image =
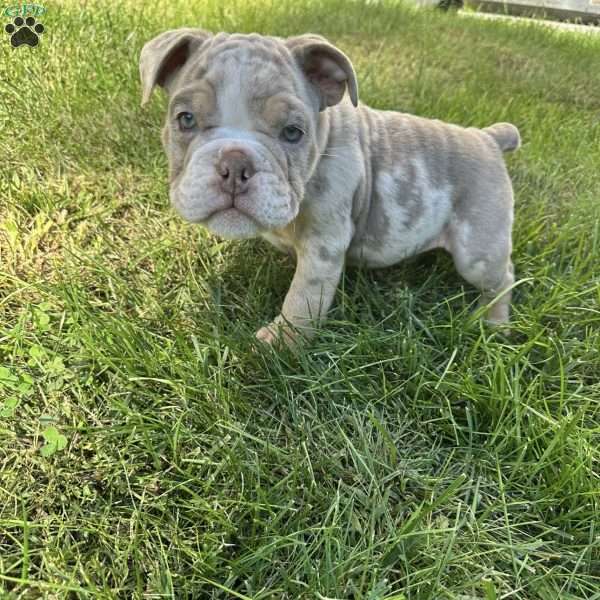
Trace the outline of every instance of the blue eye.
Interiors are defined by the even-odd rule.
[[[196,121],[194,115],[188,112],[182,112],[177,115],[177,119],[179,126],[181,130],[188,130],[194,128],[196,125]]]
[[[293,126],[287,126],[282,129],[281,135],[284,140],[290,143],[298,143],[304,134],[304,133],[299,127]]]

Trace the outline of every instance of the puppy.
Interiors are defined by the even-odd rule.
[[[162,140],[169,162],[171,203],[182,217],[228,239],[260,236],[296,257],[297,267],[279,316],[256,333],[260,341],[294,343],[300,335],[309,336],[330,307],[345,263],[380,268],[433,248],[443,248],[452,254],[458,274],[479,289],[489,322],[501,324],[508,322],[511,290],[514,280],[511,250],[513,195],[502,152],[517,149],[521,139],[515,126],[503,122],[483,129],[467,128],[392,111],[375,110],[359,103],[357,82],[353,66],[345,54],[322,37],[310,34],[286,39],[258,35],[212,34],[200,29],[185,28],[165,32],[144,45],[140,59],[143,105],[148,101],[155,85],[167,90],[169,102]]]

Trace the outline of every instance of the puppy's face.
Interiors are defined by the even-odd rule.
[[[155,84],[165,87],[169,95],[169,105],[162,138],[170,166],[170,195],[173,206],[184,219],[202,224],[216,234],[229,238],[251,237],[266,231],[286,226],[297,216],[306,184],[318,160],[317,128],[319,111],[342,99],[347,83],[356,104],[356,84],[351,65],[344,55],[320,37],[308,36],[284,40],[253,35],[210,35],[199,30],[177,30],[163,34],[145,46],[141,58],[142,81],[146,100]]]
[[[163,142],[170,161],[171,179],[170,195],[173,206],[184,219],[203,224],[213,232],[225,237],[249,237],[266,230],[283,227],[296,217],[304,191],[304,184],[314,167],[317,151],[315,132],[318,110],[308,93],[295,66],[280,50],[279,43],[270,40],[249,42],[247,38],[232,36],[215,41],[205,52],[201,52],[183,68],[169,102],[168,116],[163,135]]]

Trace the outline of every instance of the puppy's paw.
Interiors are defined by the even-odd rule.
[[[511,337],[512,330],[508,321],[500,320],[495,320],[487,318],[483,320],[487,326],[495,332],[499,333],[508,338]]]
[[[266,326],[261,328],[256,334],[256,339],[275,348],[285,346],[289,348],[294,348],[298,346],[303,339],[299,331],[286,321],[283,317],[279,316],[273,322]]]
[[[272,325],[266,326],[259,329],[255,336],[257,340],[267,344],[272,345],[276,343],[277,339],[276,331],[273,330],[273,326]]]

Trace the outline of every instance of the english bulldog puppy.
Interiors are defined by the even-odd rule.
[[[279,315],[256,334],[260,341],[294,343],[299,336],[308,337],[331,306],[345,263],[377,268],[390,266],[407,257],[441,247],[452,255],[458,274],[480,290],[487,320],[499,324],[507,323],[514,275],[511,259],[511,233],[513,217],[513,191],[502,153],[518,148],[521,139],[515,126],[502,122],[482,129],[468,128],[393,111],[375,110],[359,102],[356,75],[348,57],[323,37],[310,34],[287,38],[208,32],[201,29],[184,28],[165,32],[145,44],[140,56],[143,105],[157,85],[165,89],[169,99],[162,140],[169,162],[171,204],[185,220],[202,225],[218,236],[231,239],[260,236],[296,258],[296,270]]]

